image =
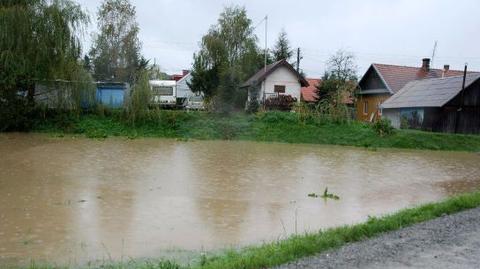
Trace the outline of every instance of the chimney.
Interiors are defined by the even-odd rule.
[[[182,75],[185,76],[189,73],[189,70],[182,70]]]
[[[423,58],[422,61],[422,70],[426,72],[430,71],[430,58]]]
[[[447,72],[449,71],[450,65],[446,64],[445,63],[442,74],[442,78],[444,78]]]

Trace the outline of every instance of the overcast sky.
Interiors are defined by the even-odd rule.
[[[355,54],[360,76],[372,62],[417,66],[421,65],[421,58],[432,56],[434,42],[438,41],[434,64],[435,68],[442,68],[444,64],[450,64],[453,69],[463,69],[464,63],[468,62],[470,70],[480,70],[480,0],[341,0],[337,1],[309,0],[232,0],[228,1],[218,0],[130,0],[137,7],[137,17],[140,27],[140,38],[143,45],[143,54],[149,59],[155,59],[164,71],[171,73],[190,68],[193,54],[198,48],[198,42],[216,20],[224,7],[233,4],[245,6],[255,26],[268,14],[268,44],[272,46],[282,28],[287,32],[292,48],[300,47],[303,55],[301,67],[309,77],[317,77],[323,74],[328,57],[339,49],[349,50]],[[91,0],[77,0],[92,15],[92,24],[89,31],[95,31],[96,13],[101,1]],[[264,25],[260,24],[256,30],[260,46],[264,47]],[[90,35],[85,39],[86,47],[90,46]]]

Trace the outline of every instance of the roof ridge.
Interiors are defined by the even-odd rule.
[[[441,80],[457,78],[461,78],[465,75],[462,74],[461,75],[449,76],[442,77],[438,77],[426,78],[409,81],[407,84],[413,82],[423,82],[427,81],[427,82],[431,80]],[[467,76],[478,76],[480,79],[480,73],[478,72],[473,72],[471,73],[467,73]]]
[[[388,64],[376,63],[372,63],[372,65],[379,66],[379,65],[386,66],[398,67],[407,68],[417,69],[421,69],[422,67],[409,66],[405,65]],[[450,69],[447,71],[463,72],[463,70],[455,69]],[[439,68],[431,68],[430,71],[434,70],[439,71],[443,71],[443,69]],[[467,69],[467,73],[480,73],[479,71],[468,71]]]

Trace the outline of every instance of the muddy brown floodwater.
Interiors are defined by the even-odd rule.
[[[178,142],[173,140],[153,139],[130,140],[113,138],[101,141],[78,138],[55,138],[44,135],[24,134],[0,134],[0,264],[24,264],[32,260],[63,264],[81,264],[91,260],[156,257],[169,250],[201,251],[254,244],[286,237],[295,232],[314,231],[322,228],[363,221],[370,215],[379,215],[417,204],[438,200],[453,194],[477,189],[480,185],[480,155],[468,153],[396,150],[382,150],[374,151],[358,148],[310,145],[219,141]],[[308,193],[322,193],[325,187],[342,198],[338,201],[309,198]]]

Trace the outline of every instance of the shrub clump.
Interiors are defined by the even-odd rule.
[[[293,97],[290,95],[278,95],[277,97],[273,97],[265,99],[265,108],[268,110],[291,111],[293,106],[297,101],[297,98]]]
[[[260,107],[259,103],[257,99],[258,98],[252,97],[252,99],[247,103],[246,112],[252,114],[258,112],[258,111]]]
[[[384,137],[390,135],[394,133],[394,128],[391,124],[390,120],[383,118],[374,123],[372,126],[373,129],[379,136]]]

